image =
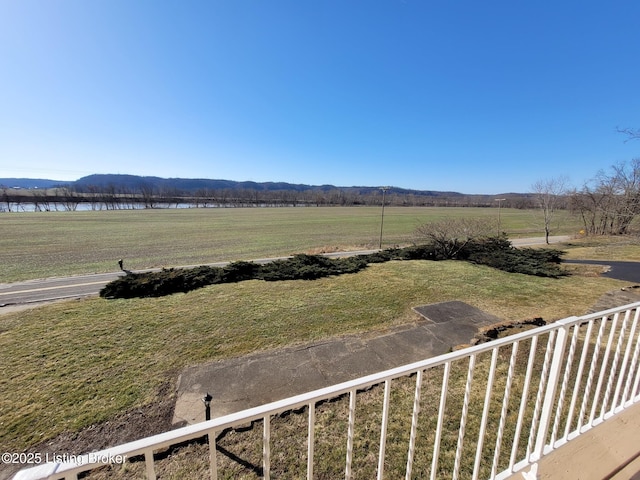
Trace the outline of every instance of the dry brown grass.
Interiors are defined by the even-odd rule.
[[[560,246],[566,251],[565,259],[573,259],[607,260],[628,261],[640,261],[640,237],[633,235],[628,236],[588,237],[576,238],[565,245]]]

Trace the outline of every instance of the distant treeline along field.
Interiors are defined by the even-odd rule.
[[[168,179],[127,175],[91,175],[72,182],[64,183],[51,180],[13,179],[0,179],[0,212],[41,211],[112,210],[125,209],[170,208],[333,206],[374,206],[383,204],[393,206],[447,206],[535,208],[535,197],[531,194],[512,193],[496,195],[474,195],[451,192],[412,190],[393,187],[338,187],[331,185],[316,186],[278,182],[239,182],[224,180],[190,179]]]

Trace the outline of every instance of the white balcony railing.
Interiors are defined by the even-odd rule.
[[[15,479],[76,479],[78,473],[104,466],[104,459],[120,456],[144,458],[144,470],[148,479],[156,479],[158,451],[208,435],[209,441],[209,476],[215,480],[225,466],[223,450],[216,438],[221,432],[253,422],[262,426],[261,476],[268,479],[272,473],[287,477],[279,468],[282,457],[279,451],[278,462],[272,462],[272,422],[282,420],[282,412],[302,411],[288,415],[286,419],[296,418],[306,426],[296,431],[306,439],[296,438],[300,451],[301,476],[334,478],[337,471],[348,480],[354,476],[383,478],[386,470],[388,478],[488,478],[503,479],[536,464],[540,458],[623,410],[639,400],[640,302],[581,317],[573,317],[504,338],[218,418],[79,457],[68,463],[48,463],[18,472]],[[318,408],[339,408],[339,402],[345,402],[343,436],[332,431],[329,438],[323,438],[323,453],[318,453],[319,437],[329,427],[317,419]],[[377,414],[358,413],[358,403],[365,390],[367,395],[379,395]],[[325,458],[327,440],[337,452],[342,450],[342,464]],[[361,414],[375,421],[358,422]],[[408,405],[403,413],[394,403]],[[363,444],[370,451],[362,456]]]

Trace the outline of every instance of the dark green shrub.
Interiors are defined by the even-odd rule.
[[[218,267],[200,266],[192,269],[184,270],[185,282],[185,291],[193,290],[208,285],[216,284],[224,282],[224,270]]]
[[[404,248],[399,251],[398,258],[404,260],[436,260],[436,255],[435,248],[431,245],[418,245]]]
[[[566,274],[559,266],[563,252],[558,250],[548,249],[533,249],[529,248],[521,249],[514,248],[506,238],[502,237],[471,241],[461,253],[460,258],[478,264],[487,265],[511,273],[521,273],[531,275],[556,278]]]
[[[260,277],[266,281],[293,280],[299,279],[310,280],[333,275],[338,275],[346,273],[354,273],[361,270],[366,267],[367,263],[365,260],[355,257],[332,259],[322,256],[299,254],[289,259],[279,260],[262,265]]]
[[[258,278],[261,270],[261,265],[252,262],[238,261],[223,267],[222,281],[225,283],[233,283]]]
[[[336,260],[338,267],[340,273],[356,273],[366,268],[369,263],[366,258],[362,258],[361,256],[356,256],[352,257],[348,257],[337,259]]]
[[[100,295],[106,298],[154,297],[189,291],[212,284],[237,282],[253,279],[262,279],[267,281],[290,280],[311,280],[329,276],[358,272],[373,263],[381,263],[393,260],[442,260],[435,245],[428,244],[401,248],[392,248],[370,254],[333,259],[323,256],[300,254],[284,260],[278,260],[262,265],[251,262],[240,261],[232,263],[222,268],[203,266],[190,269],[164,269],[160,272],[130,273],[108,284],[101,290]],[[558,277],[564,274],[559,265],[563,252],[549,249],[515,249],[505,236],[467,241],[461,249],[459,244],[455,245],[457,251],[455,259],[486,265],[508,272],[550,277]]]
[[[100,292],[100,296],[106,298],[158,297],[180,292],[186,292],[209,285],[223,282],[223,270],[215,267],[200,266],[192,269],[164,269],[158,272],[130,273],[107,284]]]
[[[129,273],[125,277],[121,277],[109,283],[102,288],[99,293],[102,298],[132,298],[144,296],[138,280],[139,274]],[[145,287],[144,292],[147,292]]]
[[[358,257],[364,259],[368,263],[383,263],[398,258],[398,254],[401,249],[395,248],[390,248],[383,250],[368,254],[359,255]]]
[[[100,291],[100,296],[108,298],[130,298],[139,297],[162,296],[172,293],[185,291],[185,277],[175,270],[170,269],[159,272],[141,273],[140,274],[130,273],[108,284]]]

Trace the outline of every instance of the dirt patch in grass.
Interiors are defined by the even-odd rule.
[[[37,444],[29,448],[27,452],[46,454],[60,454],[79,455],[108,448],[171,430],[180,426],[172,426],[172,422],[175,399],[175,391],[173,382],[166,381],[156,394],[157,402],[131,409],[119,414],[108,420],[94,424],[78,431],[66,431],[52,439]],[[9,465],[1,464],[0,469],[0,480],[10,479],[18,470],[28,465]]]
[[[174,386],[168,382],[156,393],[157,402],[132,409],[120,414],[109,420],[92,425],[78,432],[66,432],[51,440],[44,443],[34,449],[41,451],[48,447],[55,452],[66,452],[79,454],[94,450],[100,450],[115,445],[132,441],[150,436],[176,428],[171,426],[175,397]],[[38,449],[41,445],[42,449]]]
[[[605,265],[572,264],[568,263],[564,263],[562,266],[563,270],[570,275],[577,275],[585,277],[598,277],[604,273],[610,270],[610,267]]]
[[[354,251],[365,250],[375,248],[372,244],[363,244],[355,245],[357,244],[347,245],[337,243],[332,245],[325,245],[308,249],[303,253],[310,255],[319,255],[323,254],[340,252],[349,251]]]
[[[481,330],[471,344],[485,343],[496,339],[505,337],[541,326],[546,325],[545,320],[539,317],[536,318],[513,322],[507,322],[490,326]]]

